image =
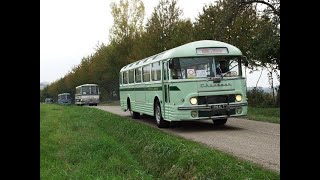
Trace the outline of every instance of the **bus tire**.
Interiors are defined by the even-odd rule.
[[[140,115],[138,112],[130,111],[131,117],[134,119],[139,119]]]
[[[214,126],[222,126],[226,124],[227,120],[227,118],[223,119],[221,119],[213,120]]]
[[[161,109],[159,101],[155,101],[155,117],[157,125],[160,128],[165,128],[169,127],[169,122],[163,119],[161,111]]]
[[[139,119],[140,115],[140,114],[134,111],[132,111],[131,107],[131,103],[129,99],[128,99],[127,103],[128,109],[132,118],[135,119]]]

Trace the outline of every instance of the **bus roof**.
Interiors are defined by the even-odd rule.
[[[58,94],[58,96],[65,95],[70,95],[70,93],[60,93],[62,94]]]
[[[96,84],[82,84],[82,85],[75,87],[78,88],[84,86],[99,86]]]
[[[123,67],[120,71],[120,72],[126,70],[132,69],[138,67],[151,63],[159,61],[165,59],[179,57],[184,57],[203,56],[217,56],[226,55],[226,53],[220,54],[198,54],[197,52],[197,48],[227,48],[228,53],[227,54],[227,55],[232,56],[241,56],[242,52],[236,47],[230,44],[218,41],[210,40],[200,40],[202,41],[197,41],[188,43],[177,47],[146,58],[134,62]]]

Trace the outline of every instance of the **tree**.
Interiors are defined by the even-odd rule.
[[[110,6],[112,11],[111,12],[112,15],[114,20],[114,24],[110,30],[110,40],[112,41],[119,42],[123,40],[128,38],[132,38],[138,35],[142,32],[143,28],[143,21],[145,13],[144,6],[143,2],[140,0],[131,0],[129,4],[129,0],[120,0],[119,4],[112,2]]]
[[[265,8],[265,13],[268,14],[273,14],[275,18],[275,20],[279,25],[280,23],[280,0],[240,0],[240,3],[239,3],[242,8],[244,7],[244,8],[248,5],[256,3],[257,4],[262,4],[267,6],[266,10]]]
[[[183,23],[180,18],[182,11],[177,5],[177,0],[160,0],[158,5],[155,7],[150,19],[148,19],[146,26],[145,41],[146,39],[146,47],[148,47],[149,55],[153,55],[172,48],[177,45],[173,40],[175,35],[178,35],[175,31],[179,23]]]

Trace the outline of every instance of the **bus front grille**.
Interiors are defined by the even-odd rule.
[[[235,95],[233,94],[229,95],[224,95],[208,96],[198,96],[198,105],[211,104],[228,103],[235,102]]]

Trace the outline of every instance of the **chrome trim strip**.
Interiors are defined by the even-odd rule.
[[[226,89],[224,90],[206,90],[198,91],[198,93],[203,92],[211,92],[224,91],[235,91],[235,89]]]

